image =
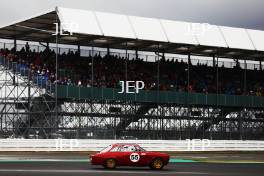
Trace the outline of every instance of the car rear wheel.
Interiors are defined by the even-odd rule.
[[[104,168],[109,169],[115,169],[116,168],[116,164],[117,164],[115,159],[108,159],[104,162],[104,166],[103,164]]]
[[[155,170],[159,170],[163,168],[164,167],[164,163],[162,159],[161,158],[157,158],[155,159],[154,159],[150,165],[150,168]]]

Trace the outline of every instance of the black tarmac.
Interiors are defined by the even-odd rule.
[[[163,170],[159,171],[154,171],[144,167],[140,168],[130,167],[120,167],[113,170],[106,170],[99,166],[91,166],[89,162],[49,162],[51,161],[43,162],[34,162],[12,161],[5,161],[7,162],[0,161],[0,176],[123,176],[121,175],[130,176],[149,176],[153,175],[172,176],[200,176],[198,175],[207,176],[264,176],[264,164],[258,163],[200,163],[196,162],[194,163],[171,163],[164,168]]]

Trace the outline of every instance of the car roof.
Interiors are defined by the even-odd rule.
[[[111,145],[115,146],[126,145],[132,146],[130,145],[133,145],[140,146],[138,144],[134,143],[116,143]]]

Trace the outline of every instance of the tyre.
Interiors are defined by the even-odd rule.
[[[115,159],[107,159],[106,161],[105,159],[104,165],[103,163],[104,168],[109,169],[115,169],[116,167],[117,162],[116,161]]]
[[[150,168],[156,170],[160,170],[164,167],[164,163],[162,159],[161,158],[158,158],[154,159],[150,165]]]

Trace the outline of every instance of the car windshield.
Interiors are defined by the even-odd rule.
[[[101,149],[100,153],[104,153],[108,151],[112,148],[112,145],[110,145],[108,146],[102,150]]]

